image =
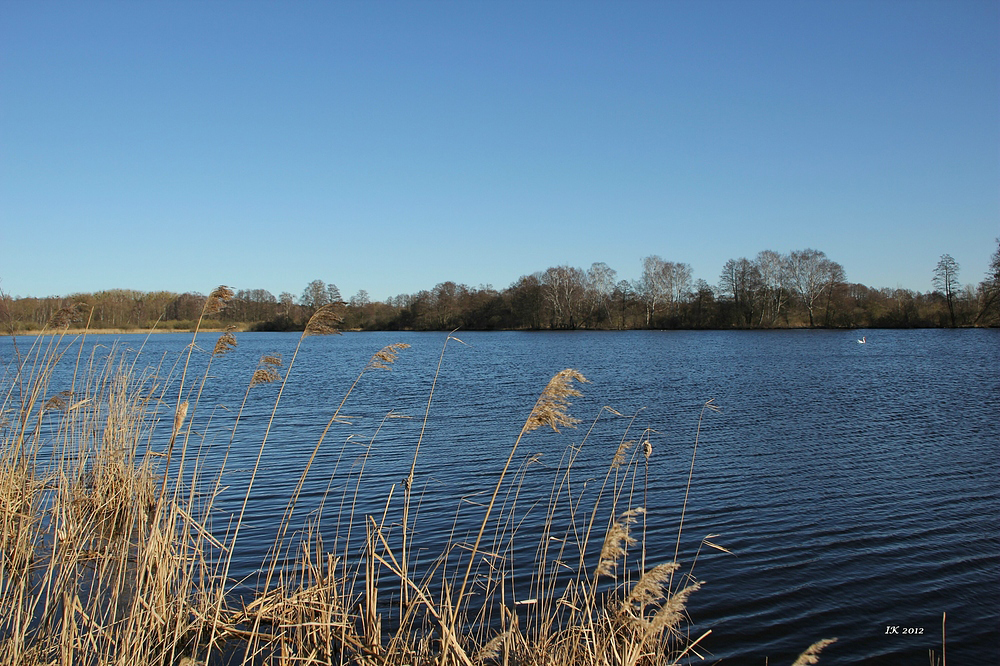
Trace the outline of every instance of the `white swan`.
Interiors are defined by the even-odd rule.
[[[866,344],[866,336],[864,336],[860,339],[856,341],[860,344]]]

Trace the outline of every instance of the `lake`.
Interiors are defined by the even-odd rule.
[[[523,424],[546,382],[560,369],[575,368],[588,379],[569,411],[582,421],[576,429],[538,430],[524,437],[518,456],[541,455],[525,473],[521,494],[544,501],[566,447],[581,445],[577,472],[600,482],[619,443],[651,429],[648,486],[629,506],[646,506],[648,558],[655,563],[672,560],[696,434],[699,441],[678,558],[705,584],[687,604],[693,637],[713,629],[700,648],[709,663],[740,664],[789,663],[812,642],[837,636],[820,663],[927,664],[929,650],[941,650],[942,614],[947,613],[947,655],[955,663],[1000,663],[1000,330],[946,330],[459,333],[446,344],[445,333],[353,333],[304,339],[281,398],[250,504],[233,576],[241,579],[257,570],[300,473],[331,416],[372,354],[391,342],[410,343],[389,370],[369,370],[358,382],[315,460],[297,515],[302,521],[326,498],[327,507],[340,502],[352,489],[341,477],[355,470],[365,451],[364,489],[357,498],[358,512],[378,514],[409,472],[439,360],[440,364],[413,480],[421,498],[416,548],[429,550],[473,510],[456,514],[460,499],[490,491]],[[287,367],[299,338],[297,334],[238,334],[238,347],[214,361],[191,427],[208,453],[207,473],[220,464],[251,376],[262,354],[281,354]],[[219,519],[238,510],[279,388],[274,383],[251,390],[222,476],[227,489],[216,502]],[[141,350],[139,366],[160,365],[160,377],[175,382],[181,369],[174,366],[190,334],[89,336],[85,348]],[[208,354],[197,352],[186,382],[196,390]],[[10,338],[0,340],[0,360],[9,373],[13,353]],[[521,529],[529,534],[545,513],[528,514]],[[201,334],[198,345],[211,350],[217,335]],[[53,381],[52,393],[68,387],[66,374]],[[518,554],[531,559],[530,537]],[[701,544],[706,537],[729,553]],[[702,411],[708,400],[722,409]],[[23,350],[33,339],[18,338]]]

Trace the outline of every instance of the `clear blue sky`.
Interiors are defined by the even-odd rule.
[[[939,255],[949,253],[960,263],[962,283],[979,283],[1000,235],[1000,4],[996,0],[902,1],[425,2],[64,2],[3,0],[0,4],[0,289],[12,296],[60,295],[113,288],[207,292],[219,284],[299,294],[313,278],[338,285],[345,298],[364,288],[377,300],[447,281],[504,288],[519,277],[554,265],[606,262],[624,279],[639,278],[642,257],[652,254],[692,265],[694,276],[715,284],[726,259],[815,247],[843,265],[851,282],[928,291]]]

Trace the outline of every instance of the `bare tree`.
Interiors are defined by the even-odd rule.
[[[576,328],[580,321],[581,308],[584,297],[585,273],[579,268],[564,265],[547,269],[542,275],[541,280],[545,299],[551,309],[552,319],[552,326],[558,328]]]
[[[760,272],[756,264],[747,258],[729,259],[724,266],[720,277],[719,288],[722,293],[730,295],[740,319],[739,323],[744,326],[753,327],[757,321],[756,313],[761,309],[758,302],[762,283]]]
[[[634,304],[637,291],[635,283],[627,280],[621,280],[615,286],[612,297],[614,301],[616,311],[619,316],[618,329],[624,329],[628,328],[626,316],[631,305]]]
[[[1000,324],[1000,238],[996,238],[998,246],[992,257],[984,280],[980,283],[978,289],[980,306],[975,321],[976,325],[983,321],[995,324]]]
[[[691,268],[687,263],[667,262],[657,255],[652,255],[643,258],[643,272],[640,281],[640,292],[646,306],[646,325],[650,326],[657,311],[662,307],[668,307],[675,312],[690,290],[692,273]]]
[[[279,296],[279,300],[282,317],[291,318],[293,310],[295,306],[295,296],[289,292],[282,292]]]
[[[313,280],[305,289],[300,300],[300,304],[306,308],[310,316],[321,307],[325,305],[342,301],[339,289],[332,283],[328,285],[321,280]]]
[[[934,271],[933,284],[944,296],[949,312],[950,323],[953,328],[956,324],[955,309],[955,296],[961,287],[958,281],[959,264],[948,254],[943,254],[940,259]]]
[[[589,317],[598,320],[611,319],[611,302],[616,282],[617,272],[603,262],[595,262],[586,273],[586,293],[587,307],[589,311]]]
[[[779,317],[787,299],[788,292],[786,284],[788,277],[788,259],[771,249],[759,252],[754,262],[760,275],[761,303],[759,324],[773,325]]]
[[[814,312],[823,294],[831,294],[834,285],[845,280],[845,271],[840,264],[831,260],[821,251],[809,249],[794,251],[788,256],[788,276],[790,288],[800,299],[808,311],[810,328],[815,325]]]

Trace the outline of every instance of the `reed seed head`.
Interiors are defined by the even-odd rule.
[[[652,451],[652,447],[649,439],[647,438],[643,443],[644,455],[647,461],[651,457]]]
[[[304,330],[303,336],[318,335],[339,334],[339,326],[343,320],[346,307],[342,301],[339,301],[321,306],[310,318]]]
[[[210,316],[219,312],[223,309],[233,297],[234,293],[232,289],[224,285],[221,285],[213,290],[207,299],[203,309],[203,315]]]
[[[596,571],[596,576],[605,575],[614,577],[614,568],[619,558],[625,554],[625,548],[638,542],[629,534],[629,526],[636,521],[637,516],[645,512],[645,508],[636,508],[623,513],[618,521],[613,523],[606,534]]]
[[[72,392],[65,390],[54,395],[47,400],[43,407],[44,411],[55,410],[66,410],[70,404],[66,401],[72,397]]]
[[[652,621],[651,625],[651,629],[655,631],[666,629],[672,629],[678,626],[684,618],[684,612],[688,599],[692,593],[700,589],[702,582],[697,582],[684,588],[673,595],[670,598],[657,612]]]
[[[373,355],[367,367],[370,369],[390,369],[390,365],[395,362],[400,351],[411,346],[406,343],[394,343],[384,347]]]
[[[176,436],[181,429],[185,420],[187,414],[189,403],[185,401],[179,404],[175,412],[172,435]]]
[[[813,644],[802,653],[793,664],[793,666],[807,666],[819,663],[819,654],[824,648],[837,641],[837,637],[831,639],[823,639]]]
[[[280,380],[280,376],[278,372],[269,366],[265,367],[259,368],[253,373],[250,384],[251,388],[261,384],[271,383]]]
[[[272,383],[281,379],[281,376],[278,370],[282,365],[282,360],[280,355],[265,355],[260,360],[257,368],[252,376],[250,384],[250,389],[260,384]]]
[[[212,353],[213,356],[220,356],[237,346],[237,341],[235,336],[232,331],[232,326],[230,329],[223,333],[217,341]]]
[[[635,441],[633,440],[623,440],[618,447],[613,458],[611,466],[613,469],[618,468],[625,464],[626,460],[626,454],[630,448],[634,445]]]
[[[676,561],[655,566],[643,575],[633,588],[628,598],[628,604],[636,606],[640,609],[665,597],[664,585],[669,582],[671,574],[679,568],[680,564]]]
[[[550,381],[540,396],[526,422],[524,431],[529,432],[546,425],[550,426],[554,431],[559,432],[559,426],[574,427],[580,420],[570,416],[567,411],[570,404],[569,398],[583,395],[580,391],[572,387],[573,380],[583,383],[589,381],[575,369],[565,369],[556,374]]]

